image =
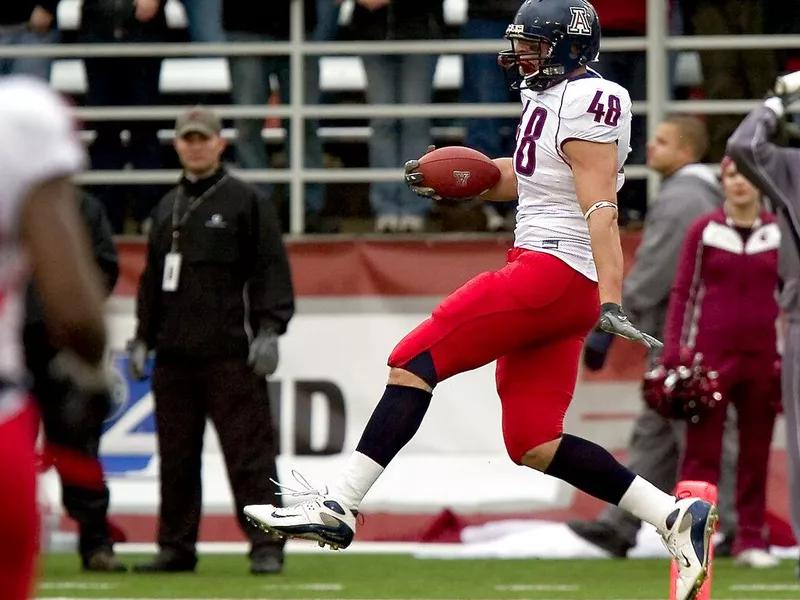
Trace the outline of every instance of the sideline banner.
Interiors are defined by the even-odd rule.
[[[274,413],[280,450],[279,467],[282,482],[292,486],[291,470],[299,470],[315,487],[333,479],[358,441],[358,437],[385,385],[387,357],[396,342],[428,315],[435,302],[478,272],[502,266],[510,240],[484,239],[432,239],[417,241],[346,240],[338,242],[297,242],[288,244],[300,309],[281,341],[281,363],[269,385],[270,397],[263,406]],[[494,364],[443,382],[419,433],[380,480],[364,505],[365,512],[434,513],[446,508],[465,513],[571,509],[576,501],[572,488],[510,463],[501,436],[499,400],[494,388]],[[144,247],[141,243],[120,243],[122,274],[107,319],[117,375],[118,409],[106,425],[100,454],[110,482],[112,514],[155,515],[159,506],[158,463],[150,382],[129,382],[123,348],[135,327],[133,296],[143,263]],[[583,373],[564,427],[571,432],[593,440],[616,452],[625,451],[632,421],[642,405],[637,391],[644,358],[643,350],[621,339],[613,348],[606,368],[599,374]],[[233,507],[222,457],[213,427],[209,425],[204,446],[204,481],[203,502],[205,514],[231,515]],[[632,264],[638,236],[625,238],[626,265]],[[777,429],[775,448],[783,448],[783,422]],[[47,485],[53,502],[57,502],[57,485]]]

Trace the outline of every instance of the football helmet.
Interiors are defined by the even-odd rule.
[[[565,80],[577,69],[597,59],[601,34],[598,16],[593,6],[587,0],[526,0],[507,29],[504,37],[511,41],[512,49],[499,53],[498,62],[510,76],[512,88],[517,89],[524,83],[525,87],[535,91],[542,91]]]

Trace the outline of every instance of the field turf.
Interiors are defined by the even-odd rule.
[[[471,599],[478,600],[644,600],[668,598],[668,562],[660,560],[419,560],[407,555],[320,554],[289,554],[284,572],[277,576],[254,576],[249,573],[246,557],[230,555],[202,555],[196,574],[83,574],[73,554],[55,554],[45,558],[37,598],[144,599],[310,599],[335,600],[365,599],[384,600],[398,599],[411,600]],[[777,569],[758,571],[736,568],[730,559],[719,559],[714,562],[712,589],[713,599],[779,600],[800,598],[800,582],[795,576],[796,561],[784,561]],[[148,557],[122,555],[123,559],[130,564]]]

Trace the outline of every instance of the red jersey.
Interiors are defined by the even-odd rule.
[[[778,276],[778,252],[781,236],[775,215],[763,211],[750,231],[743,235],[721,209],[697,218],[689,229],[683,247],[671,293],[665,336],[664,363],[675,364],[682,348],[713,355],[777,352],[776,322],[779,311],[777,300]]]

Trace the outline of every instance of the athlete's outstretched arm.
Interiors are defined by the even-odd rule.
[[[617,223],[617,211],[616,186],[619,158],[616,144],[594,142],[582,140],[568,140],[563,146],[563,150],[570,162],[573,174],[575,190],[589,230],[593,256],[596,264],[601,305],[600,327],[605,331],[643,344],[650,348],[662,348],[662,343],[634,327],[621,307],[621,296],[623,265],[623,257]]]
[[[517,179],[512,157],[505,157],[492,160],[500,170],[501,177],[498,183],[480,196],[484,201],[500,202],[513,201],[517,200],[518,196]]]
[[[617,175],[619,170],[617,145],[612,143],[599,143],[581,140],[569,140],[563,146],[563,150],[570,162],[574,179],[574,186],[581,209],[586,216],[590,234],[592,250],[598,274],[598,281],[601,303],[621,304],[621,293],[623,269],[623,259],[617,223],[616,192]]]

